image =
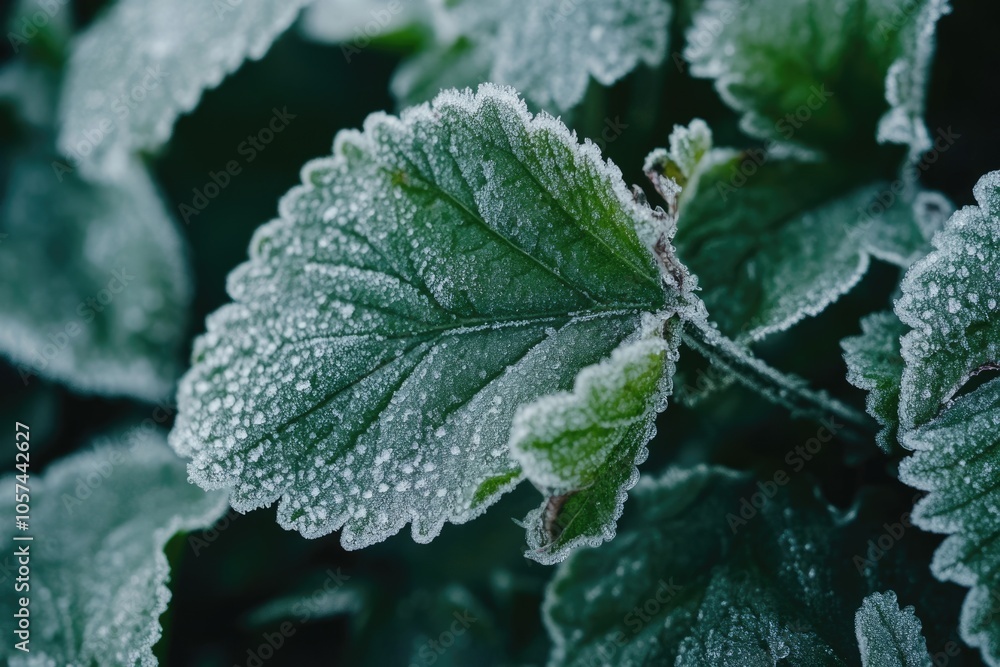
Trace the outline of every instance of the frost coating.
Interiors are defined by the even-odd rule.
[[[518,409],[511,432],[511,451],[527,478],[550,497],[525,518],[528,547],[525,556],[544,564],[560,563],[576,546],[595,546],[613,537],[629,491],[639,479],[638,466],[648,457],[647,443],[655,436],[655,416],[665,409],[674,374],[681,323],[676,317],[664,322],[661,317],[649,317],[642,336],[617,348],[609,359],[580,371],[572,391],[548,395]]]
[[[643,171],[653,179],[660,189],[673,190],[670,186],[666,186],[662,179],[670,179],[682,192],[696,190],[696,183],[688,183],[697,177],[704,167],[702,160],[707,157],[706,163],[718,160],[721,155],[731,156],[726,152],[718,151],[713,153],[713,136],[707,124],[702,119],[695,119],[687,126],[675,125],[669,139],[669,150],[661,148],[652,150],[644,162]]]
[[[900,386],[903,369],[903,361],[900,351],[900,337],[906,333],[906,328],[892,312],[879,312],[861,319],[862,335],[844,339],[841,343],[848,370],[847,379],[853,385],[868,392],[866,400],[867,411],[883,427],[875,437],[879,446],[885,453],[890,453],[896,441]]]
[[[942,581],[951,581],[971,589],[963,605],[960,628],[962,637],[969,645],[980,648],[988,665],[1000,665],[1000,619],[996,614],[996,591],[1000,583],[1000,574],[996,567],[1000,554],[1000,545],[995,538],[1000,532],[1000,495],[997,491],[996,481],[1000,463],[1000,380],[994,380],[957,399],[939,416],[928,423],[902,435],[902,444],[915,452],[900,465],[900,477],[903,482],[930,493],[918,502],[913,513],[913,522],[924,530],[950,534],[935,553],[932,565],[933,574]]]
[[[685,55],[694,76],[713,79],[721,98],[742,116],[741,127],[752,136],[776,141],[776,148],[796,154],[835,153],[855,144],[844,140],[857,136],[874,137],[879,127],[884,140],[903,141],[921,126],[927,64],[931,55],[934,23],[944,3],[940,0],[921,0],[903,5],[895,0],[847,0],[841,3],[824,0],[706,0],[686,33]],[[923,7],[916,18],[904,11],[914,4]],[[886,95],[894,107],[884,119]]]
[[[645,478],[636,486],[616,540],[600,548],[575,551],[559,568],[547,590],[543,613],[553,644],[549,667],[582,667],[592,665],[669,665],[688,667],[780,664],[794,667],[857,664],[858,649],[853,623],[856,609],[879,576],[873,571],[860,578],[852,567],[842,568],[871,536],[854,513],[839,513],[826,506],[807,485],[792,484],[780,490],[743,524],[738,515],[741,501],[760,489],[751,477],[718,468],[699,467],[688,470],[673,469],[656,481]],[[879,646],[870,646],[871,665],[892,665]]]
[[[188,483],[184,464],[167,447],[161,434],[155,434],[126,444],[97,441],[93,450],[60,459],[32,482],[32,531],[38,536],[31,547],[31,579],[32,639],[30,656],[13,649],[13,641],[3,642],[0,654],[13,667],[33,665],[99,665],[111,667],[156,666],[152,648],[162,634],[158,618],[167,608],[171,594],[166,585],[171,571],[164,550],[169,539],[179,532],[206,527],[219,518],[226,508],[224,493],[207,493]],[[0,611],[5,619],[13,618],[16,597],[9,595],[0,599]],[[13,494],[4,494],[3,506],[8,516],[14,513]],[[13,521],[7,522],[0,537],[12,545]],[[15,488],[13,474],[0,480],[7,488]]]
[[[785,406],[794,415],[819,419],[834,415],[850,424],[864,428],[870,426],[865,416],[830,396],[827,392],[810,389],[802,378],[775,370],[754,356],[749,348],[740,345],[720,334],[714,324],[708,321],[708,314],[702,302],[696,302],[684,314],[687,324],[684,334],[684,342],[707,359],[727,376],[758,394],[777,404]]]
[[[938,20],[952,10],[947,0],[922,0],[909,16],[905,16],[899,39],[901,53],[886,73],[885,98],[891,107],[880,120],[877,129],[877,138],[880,143],[897,143],[908,146],[910,162],[916,162],[922,154],[933,146],[924,119],[931,64],[935,49],[935,33]]]
[[[973,191],[979,206],[966,206],[953,215],[933,241],[935,250],[910,268],[901,284],[902,297],[896,304],[896,313],[903,322],[914,329],[902,339],[902,354],[906,364],[902,380],[899,414],[901,427],[908,430],[925,423],[936,415],[973,375],[1000,364],[1000,293],[1000,172],[991,172],[980,179]]]
[[[966,642],[980,649],[989,665],[1000,665],[1000,620],[996,616],[996,591],[1000,581],[995,566],[1000,554],[995,536],[1000,532],[1000,496],[996,491],[997,470],[1000,465],[1000,381],[995,379],[956,399],[955,395],[976,373],[997,368],[1000,357],[1000,319],[997,312],[1000,272],[1000,171],[983,176],[973,190],[978,206],[966,206],[954,214],[934,240],[935,250],[910,268],[901,285],[903,296],[896,304],[896,314],[913,329],[902,338],[901,349],[904,362],[899,413],[902,444],[915,453],[901,463],[900,478],[907,484],[930,493],[914,508],[914,523],[926,530],[950,534],[935,554],[931,569],[936,577],[971,588],[961,613],[961,635]]]
[[[393,91],[402,102],[421,101],[444,86],[469,86],[485,80],[511,85],[540,107],[565,110],[574,106],[583,98],[590,76],[603,85],[610,85],[643,63],[654,67],[662,61],[666,53],[671,6],[663,0],[503,0],[496,2],[465,2],[438,12],[435,29],[438,45],[402,67],[393,83]]]
[[[742,342],[759,339],[773,332],[785,330],[804,318],[818,314],[857,284],[867,270],[872,256],[905,266],[916,257],[929,240],[924,228],[936,223],[931,211],[951,206],[937,193],[921,192],[911,198],[897,197],[887,211],[878,200],[891,187],[883,182],[857,186],[851,173],[834,164],[749,156],[731,150],[712,149],[703,124],[689,128],[676,128],[671,138],[672,151],[654,151],[646,160],[646,171],[655,179],[670,179],[683,184],[679,199],[677,246],[679,256],[699,278],[706,305],[724,332]],[[751,177],[740,170],[752,165]]]
[[[662,0],[581,0],[571,3],[560,0],[515,0],[509,3],[507,19],[501,24],[495,48],[500,55],[495,61],[492,70],[493,80],[509,84],[522,91],[542,107],[554,106],[563,110],[575,106],[584,96],[589,76],[606,87],[620,79],[642,62],[650,66],[659,64],[666,53],[670,6]]]
[[[677,294],[635,230],[659,228],[669,248],[670,221],[632,198],[617,168],[602,159],[593,143],[579,144],[561,123],[544,114],[533,118],[511,90],[486,84],[478,93],[444,92],[430,105],[409,109],[399,118],[373,113],[361,132],[339,133],[332,157],[312,162],[303,169],[303,184],[281,200],[281,218],[257,230],[248,261],[230,275],[228,289],[235,302],[211,315],[179,392],[179,416],[170,442],[190,463],[192,479],[206,488],[234,487],[232,505],[242,512],[279,500],[278,522],[311,538],[342,528],[341,541],[348,548],[360,548],[394,534],[410,521],[416,541],[431,541],[446,520],[459,523],[475,517],[521,479],[509,452],[508,435],[516,407],[544,395],[570,388],[580,368],[599,362],[639,328],[643,314],[669,308]]]
[[[306,4],[299,26],[305,35],[311,39],[326,42],[355,42],[355,46],[359,48],[371,39],[390,34],[422,19],[429,13],[430,0],[315,0]]]
[[[144,165],[130,158],[126,172],[115,183],[95,184],[81,179],[75,172],[54,170],[59,164],[50,137],[55,89],[51,73],[28,64],[5,68],[3,78],[21,82],[13,94],[28,122],[39,124],[37,139],[12,151],[15,157],[0,209],[0,233],[6,234],[0,254],[0,273],[19,278],[0,283],[0,354],[10,358],[25,383],[35,375],[63,382],[80,392],[136,397],[156,402],[172,391],[191,292],[185,246]],[[38,85],[39,99],[22,99],[32,88],[24,86],[22,76],[32,77]],[[76,249],[69,256],[58,253],[59,247]]]
[[[900,610],[895,592],[889,591],[884,593],[875,593],[865,598],[855,617],[856,634],[861,656],[862,667],[933,667],[921,629],[921,625],[912,606]]]
[[[639,423],[647,423],[642,435],[647,433],[651,415],[655,414],[656,402],[665,403],[665,397],[656,400],[668,345],[664,340],[653,338],[624,345],[616,349],[608,360],[586,368],[577,376],[572,391],[551,394],[519,408],[515,416],[510,435],[511,448],[526,477],[541,488],[576,489],[592,481],[613,446]]]
[[[15,166],[0,216],[7,237],[0,258],[0,273],[20,277],[16,284],[6,280],[0,291],[0,353],[8,356],[23,376],[37,375],[60,381],[83,393],[132,396],[151,401],[160,400],[170,392],[178,372],[177,363],[190,297],[185,251],[175,226],[142,165],[133,163],[127,175],[114,185],[90,185],[69,174],[61,184],[55,180],[48,158],[22,160]],[[54,262],[47,250],[54,242],[65,243],[75,238],[68,247],[84,249],[82,254]]]
[[[243,0],[239,2],[210,2],[202,0],[176,0],[166,3],[144,0],[119,0],[78,37],[68,62],[60,115],[63,122],[58,147],[90,177],[122,176],[129,168],[127,157],[136,151],[156,149],[168,139],[177,116],[194,109],[204,90],[213,88],[248,59],[260,59],[274,41],[290,24],[307,0]]]

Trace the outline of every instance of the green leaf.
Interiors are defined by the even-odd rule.
[[[303,184],[281,200],[281,218],[259,229],[252,242],[250,260],[229,276],[229,291],[235,302],[210,316],[179,392],[179,416],[170,440],[179,453],[192,458],[191,477],[206,488],[233,487],[233,507],[245,511],[279,501],[278,522],[311,538],[342,528],[341,543],[357,549],[395,534],[410,521],[415,541],[429,542],[446,522],[470,521],[522,478],[510,453],[507,438],[517,406],[571,387],[579,370],[600,361],[637,332],[646,314],[676,310],[682,296],[675,283],[683,278],[668,252],[672,220],[638,202],[592,143],[580,145],[561,123],[544,114],[533,118],[512,90],[486,85],[478,93],[446,91],[431,104],[409,109],[399,118],[373,113],[362,132],[341,132],[332,157],[312,162],[303,169]],[[659,268],[650,249],[655,242],[665,267]]]
[[[487,80],[514,86],[534,103],[544,108],[567,111],[582,100],[590,78],[607,87],[643,63],[657,66],[666,54],[671,8],[665,0],[579,0],[569,3],[562,0],[503,0],[498,2],[460,2],[454,7],[440,10],[433,25],[438,37],[429,52],[437,55],[429,57],[422,55],[404,66],[393,85],[394,91],[402,103],[418,102],[438,92],[440,87],[419,82],[439,81],[443,84],[467,86]],[[459,80],[450,72],[439,73],[434,70],[449,62],[461,69],[466,78]],[[459,47],[463,57],[444,57],[444,53],[457,55]],[[485,68],[469,67],[470,62],[485,64]]]
[[[939,417],[920,427],[902,434],[902,444],[915,452],[900,465],[900,477],[905,483],[930,493],[918,502],[913,513],[913,523],[926,530],[950,535],[935,553],[931,568],[937,578],[971,588],[961,614],[961,636],[970,646],[979,647],[988,665],[1000,665],[1000,618],[997,614],[1000,577],[996,564],[1000,558],[1000,546],[996,539],[1000,531],[1000,521],[997,517],[996,471],[1000,462],[1000,428],[1000,379],[994,379],[971,393],[955,400]]]
[[[6,19],[6,38],[17,59],[6,64],[7,68],[19,62],[45,63],[53,67],[60,67],[66,56],[67,48],[73,33],[73,11],[63,11],[63,5],[53,5],[44,0],[16,0],[6,4],[12,6],[11,10],[0,15],[0,19]],[[38,93],[44,86],[26,88],[21,91],[25,96]]]
[[[163,548],[176,533],[209,526],[227,507],[224,493],[207,493],[188,483],[183,462],[170,451],[160,434],[144,435],[135,429],[131,437],[97,440],[93,449],[60,460],[30,482],[31,509],[28,532],[14,532],[14,475],[3,477],[2,484],[12,492],[4,494],[3,506],[7,517],[1,537],[7,545],[26,546],[30,553],[30,596],[31,630],[30,655],[14,649],[13,630],[7,630],[8,639],[0,647],[0,654],[12,667],[41,664],[122,666],[157,665],[152,649],[162,634],[159,619],[172,595],[166,585],[171,571]],[[0,609],[7,629],[12,627],[18,598],[12,594],[0,597]],[[12,537],[32,536],[34,541],[14,542]]]
[[[168,140],[176,117],[195,108],[204,90],[215,87],[247,59],[261,59],[275,39],[288,28],[306,0],[258,0],[245,2],[180,0],[167,4],[146,0],[118,0],[77,38],[68,63],[60,113],[63,124],[58,143],[60,151],[90,177],[118,176],[130,170],[130,154],[156,149]]]
[[[35,125],[29,145],[17,147],[0,212],[0,273],[18,278],[0,283],[0,352],[16,365],[21,381],[28,384],[34,375],[64,382],[79,392],[131,396],[156,402],[172,391],[177,376],[180,347],[184,339],[190,292],[186,247],[145,167],[133,159],[118,181],[98,184],[87,182],[58,159],[49,136],[53,109],[41,97],[19,105],[29,115],[24,121]],[[52,91],[53,82],[41,68],[26,67],[4,72],[23,84],[16,99],[43,83]]]
[[[311,587],[300,587],[301,589],[270,600],[247,614],[245,623],[251,628],[265,628],[291,620],[297,623],[324,621],[337,616],[356,616],[362,614],[371,604],[371,593],[361,585],[353,585],[350,576],[327,568],[322,577],[312,576]],[[346,579],[347,583],[333,582],[335,576]]]
[[[671,388],[679,341],[680,322],[676,318],[665,325],[658,322],[644,337],[616,348],[609,359],[581,370],[571,391],[546,396],[522,407],[515,413],[509,444],[527,479],[550,497],[525,519],[529,548],[525,556],[547,564],[562,561],[577,545],[595,546],[612,538],[628,492],[639,479],[637,466],[649,456],[645,445],[655,436],[655,416],[664,410]]]
[[[903,4],[890,0],[850,0],[841,4],[820,0],[762,0],[752,3],[741,0],[706,0],[688,30],[685,54],[694,76],[713,79],[721,98],[742,115],[741,127],[752,136],[773,142],[774,147],[801,153],[819,152],[831,155],[857,151],[857,144],[869,139],[911,143],[911,151],[922,151],[928,136],[922,116],[936,20],[949,9],[945,0],[924,0]]]
[[[305,36],[316,41],[346,43],[342,51],[348,64],[353,57],[372,42],[401,31],[428,19],[432,9],[425,0],[314,0],[306,4],[299,26]]]
[[[900,610],[895,592],[890,591],[885,593],[875,593],[865,598],[855,617],[856,633],[863,667],[932,667],[932,662],[927,650],[926,641],[922,635],[920,622],[911,606]]]
[[[940,195],[930,192],[897,195],[887,183],[858,183],[855,171],[833,163],[778,159],[758,149],[742,153],[724,149],[705,149],[707,139],[701,137],[699,150],[686,157],[678,146],[668,151],[654,151],[647,159],[646,170],[662,190],[664,181],[684,164],[688,174],[681,173],[684,186],[680,194],[677,245],[679,257],[696,273],[712,318],[724,332],[742,342],[759,339],[773,332],[786,329],[802,319],[819,313],[853,287],[865,273],[872,256],[905,266],[919,254],[951,205]],[[679,127],[674,134],[692,132]]]
[[[550,667],[563,667],[599,664],[644,664],[724,666],[776,664],[809,667],[857,664],[859,652],[854,633],[855,611],[878,578],[867,572],[863,577],[852,567],[870,534],[854,510],[842,513],[827,506],[807,484],[754,480],[746,475],[716,468],[699,467],[689,470],[670,470],[657,482],[644,478],[635,489],[617,539],[601,548],[576,551],[559,569],[548,590],[543,611],[554,643]],[[893,664],[881,645],[866,639],[869,664]]]
[[[429,663],[437,667],[467,667],[471,665],[494,666],[520,664],[512,660],[513,647],[521,638],[508,636],[509,630],[481,598],[462,585],[452,583],[445,586],[422,584],[415,591],[404,593],[398,591],[377,601],[381,607],[377,617],[362,626],[358,639],[352,642],[350,664],[395,665],[424,665]]]
[[[933,240],[935,250],[910,268],[901,284],[902,296],[896,304],[896,313],[903,322],[914,329],[902,339],[902,355],[906,364],[902,379],[899,417],[902,428],[907,430],[928,422],[976,373],[1000,367],[1000,206],[1000,172],[991,172],[980,179],[973,190],[978,206],[967,206],[956,212]]]
[[[925,0],[917,3],[909,3],[898,8],[891,23],[880,23],[879,30],[884,39],[892,39],[899,44],[899,54],[887,71],[885,97],[891,108],[878,120],[877,137],[879,142],[903,144],[909,148],[909,162],[916,163],[924,152],[932,148],[932,143],[924,118],[931,66],[935,48],[935,34],[937,21],[952,10],[947,0]]]
[[[132,396],[151,401],[160,400],[170,392],[176,377],[179,347],[183,337],[190,294],[184,244],[143,166],[134,163],[127,174],[116,184],[90,185],[70,173],[59,182],[51,166],[52,156],[43,154],[24,158],[16,164],[8,185],[8,196],[0,207],[5,237],[0,253],[0,273],[18,277],[17,282],[5,281],[0,289],[0,353],[10,357],[25,384],[35,375],[63,382],[80,392]],[[83,249],[80,253],[65,254],[67,248]]]
[[[477,82],[489,80],[493,54],[490,50],[481,47],[466,37],[462,36],[447,44],[434,44],[402,62],[393,75],[390,85],[391,91],[400,106],[407,106],[429,100],[445,89],[476,86]]]
[[[996,473],[1000,409],[1000,380],[994,379],[957,398],[959,392],[977,373],[1000,368],[1000,313],[997,300],[1000,255],[1000,171],[982,176],[973,191],[979,206],[966,206],[954,214],[934,240],[935,250],[911,267],[902,281],[902,297],[896,302],[896,313],[904,323],[914,328],[901,339],[901,352],[905,365],[901,379],[899,417],[902,445],[916,452],[901,464],[900,477],[905,483],[930,493],[915,506],[914,522],[924,530],[950,534],[935,554],[932,569],[937,578],[971,588],[963,606],[961,630],[964,641],[980,649],[989,665],[1000,665],[1000,619],[995,618],[997,588],[1000,583],[995,565],[1000,554],[996,539],[1000,529],[997,513]]]
[[[614,351],[609,359],[583,369],[577,377],[572,391],[552,394],[520,407],[515,415],[510,436],[510,444],[515,458],[520,464],[527,479],[541,488],[560,490],[578,489],[594,481],[612,449],[624,439],[634,437],[648,441],[654,415],[665,400],[671,374],[664,372],[668,354],[673,354],[665,341],[654,333],[651,337],[625,344]]]
[[[666,54],[668,30],[671,8],[664,0],[582,0],[568,4],[560,0],[515,0],[509,3],[494,48],[502,56],[495,59],[491,73],[494,80],[507,83],[522,91],[540,106],[567,109],[582,101],[590,76],[602,85],[610,85],[642,63],[657,66]]]
[[[877,436],[877,443],[884,452],[890,453],[896,441],[900,388],[903,369],[903,361],[900,351],[900,337],[906,333],[906,328],[892,312],[881,312],[870,315],[861,320],[862,335],[844,339],[841,343],[848,370],[847,379],[855,386],[868,392],[866,401],[867,411],[882,427]]]

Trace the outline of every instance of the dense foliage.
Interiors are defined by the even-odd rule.
[[[1000,172],[990,158],[996,141],[990,8],[945,0],[119,0],[22,0],[6,10],[7,53],[0,65],[0,339],[4,414],[20,457],[3,484],[2,628],[0,660],[12,665],[746,665],[1000,665],[1000,467]],[[30,534],[30,578],[17,564]]]

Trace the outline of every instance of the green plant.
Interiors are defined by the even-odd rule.
[[[314,40],[336,42],[348,64],[373,44],[408,52],[390,82],[402,112],[368,114],[361,130],[340,130],[329,156],[310,161],[225,282],[230,301],[208,316],[177,390],[169,447],[163,442],[170,406],[133,428],[112,430],[112,445],[64,455],[34,483],[26,467],[2,484],[31,486],[33,525],[53,536],[32,555],[32,657],[6,642],[0,652],[11,664],[147,665],[164,658],[171,563],[178,567],[185,533],[195,556],[222,534],[227,501],[240,514],[276,504],[277,524],[308,539],[336,533],[344,550],[374,547],[409,526],[415,543],[431,543],[448,523],[465,524],[521,486],[525,559],[559,567],[524,575],[526,595],[538,598],[549,639],[512,640],[516,564],[481,559],[499,578],[486,605],[438,569],[411,565],[437,594],[403,623],[363,577],[329,574],[275,590],[248,618],[270,648],[237,659],[303,664],[281,648],[314,619],[346,615],[356,621],[354,658],[372,664],[548,660],[550,665],[863,665],[1000,664],[1000,621],[994,615],[1000,556],[994,463],[1000,418],[1000,278],[1000,172],[986,173],[973,188],[977,205],[958,209],[920,177],[961,135],[924,122],[937,21],[951,11],[946,0],[824,2],[820,0],[625,0],[306,3],[117,0],[76,36],[58,4],[22,2],[9,20],[15,56],[0,72],[8,124],[0,266],[19,279],[0,288],[0,347],[25,385],[35,376],[67,384],[77,392],[154,401],[173,393],[191,296],[189,256],[143,158],[167,145],[176,119],[245,60],[260,58],[307,4],[300,31]],[[652,185],[647,194],[602,153],[629,127],[592,100],[642,64],[658,75],[710,80],[727,108],[716,133],[745,148],[718,148],[708,122],[695,117],[666,135],[634,133],[647,158],[622,168]],[[875,260],[890,282],[865,317],[840,328],[847,381],[818,388],[802,377],[820,365],[802,328],[843,304]],[[284,108],[257,134],[247,161],[231,160],[178,208],[188,226],[296,116]],[[729,437],[761,418],[779,419],[774,440],[732,453],[711,436]],[[724,425],[674,435],[672,398]],[[491,528],[475,534],[501,551],[512,545]],[[0,613],[10,620],[27,604],[0,597]],[[859,409],[847,382],[867,392],[867,414]],[[913,528],[949,535],[941,545]],[[600,129],[592,142],[570,127]],[[775,348],[806,349],[804,362]]]

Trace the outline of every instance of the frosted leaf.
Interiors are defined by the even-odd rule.
[[[614,351],[609,359],[581,370],[571,391],[549,395],[521,407],[515,415],[510,437],[511,451],[527,479],[550,497],[526,518],[528,549],[525,556],[546,564],[562,561],[578,545],[594,546],[612,538],[629,490],[639,479],[637,466],[649,456],[646,445],[655,434],[655,418],[667,405],[679,341],[679,323],[675,318],[635,342],[628,342]]]
[[[177,117],[195,108],[204,90],[215,87],[247,59],[260,59],[280,33],[287,29],[306,0],[174,0],[168,3],[146,0],[118,0],[77,38],[68,62],[60,112],[63,124],[58,142],[59,150],[87,175],[105,177],[123,175],[130,167],[129,154],[157,148],[168,140]]]
[[[900,386],[903,369],[903,361],[900,351],[900,337],[906,333],[906,328],[892,312],[880,312],[861,319],[862,334],[844,339],[841,343],[847,368],[847,380],[855,386],[868,392],[866,400],[867,411],[883,427],[875,437],[879,446],[885,453],[890,453],[896,441]]]
[[[235,302],[210,316],[179,392],[179,416],[170,441],[190,462],[192,479],[207,488],[234,487],[233,507],[245,511],[277,502],[280,525],[313,538],[342,528],[341,544],[353,550],[387,538],[411,521],[414,540],[429,542],[447,521],[460,523],[474,518],[523,477],[507,446],[511,422],[518,406],[554,392],[568,390],[580,369],[599,362],[639,329],[644,314],[675,309],[681,298],[672,272],[660,268],[636,229],[661,230],[659,256],[669,263],[670,219],[637,200],[591,142],[580,145],[560,122],[544,114],[533,118],[512,90],[485,84],[478,93],[449,91],[397,118],[379,113],[366,119],[364,132],[340,132],[331,157],[309,163],[302,172],[303,183],[280,202],[281,217],[256,231],[248,262],[231,273],[227,287]]]
[[[955,213],[934,240],[935,250],[910,268],[903,280],[895,314],[913,329],[900,340],[905,366],[902,375],[899,417],[902,444],[915,453],[901,464],[900,477],[905,483],[930,493],[914,508],[914,522],[926,530],[950,534],[935,554],[932,569],[937,578],[971,588],[963,607],[960,630],[964,641],[980,649],[988,665],[1000,665],[1000,618],[996,613],[1000,577],[995,565],[1000,554],[995,538],[1000,530],[1000,496],[996,488],[1000,423],[1000,380],[994,379],[955,399],[962,387],[977,374],[1000,366],[1000,318],[997,310],[1000,281],[1000,171],[984,175],[973,189],[978,206],[966,206]]]
[[[873,257],[900,267],[907,267],[928,253],[933,235],[942,228],[946,220],[955,210],[955,206],[939,192],[927,190],[916,187],[901,195],[886,209],[879,200],[885,201],[890,185],[882,183],[872,188],[873,198],[867,202],[867,208],[857,212],[858,216],[851,231],[862,244],[865,251]]]
[[[421,101],[445,86],[470,86],[486,79],[515,87],[534,103],[544,108],[567,110],[581,101],[591,77],[603,85],[611,85],[641,64],[657,66],[666,54],[671,7],[663,0],[499,0],[495,2],[465,2],[438,11],[432,27],[436,35],[435,42],[426,53],[404,65],[393,84],[393,90],[402,103]]]
[[[687,158],[672,158],[679,149],[655,151],[647,159],[646,170],[662,192],[665,180],[681,180],[677,242],[678,255],[696,273],[712,318],[729,335],[743,342],[759,339],[770,333],[786,329],[806,317],[816,315],[847,292],[863,277],[872,256],[905,266],[927,245],[934,219],[930,212],[937,208],[950,209],[950,204],[936,193],[893,194],[888,183],[858,183],[853,171],[833,163],[780,159],[756,149],[745,153],[724,149],[707,149],[711,139],[699,138],[700,150],[690,152]],[[677,128],[670,142],[682,142],[691,130]]]
[[[670,6],[662,0],[584,0],[568,3],[563,0],[514,0],[509,7],[510,12],[500,27],[495,48],[500,56],[493,62],[492,79],[509,84],[522,91],[540,106],[568,109],[582,100],[590,75],[601,85],[610,85],[630,72],[641,62],[651,66],[659,65],[666,53]]]
[[[57,74],[50,69],[34,66],[24,58],[9,61],[0,70],[0,101],[8,103],[14,108],[14,112],[23,123],[39,128],[50,128],[54,123],[55,96],[57,95]]]
[[[932,147],[931,139],[924,118],[931,66],[935,48],[935,33],[938,20],[952,10],[947,0],[924,0],[902,5],[891,23],[882,22],[878,27],[885,38],[895,38],[899,45],[899,54],[886,73],[885,98],[891,107],[878,122],[877,137],[879,142],[903,144],[908,147],[910,161],[915,163],[921,155]],[[898,37],[892,33],[898,32]]]
[[[973,191],[979,206],[966,206],[953,215],[933,241],[935,250],[910,268],[901,284],[902,296],[896,304],[896,313],[903,322],[914,329],[902,339],[902,354],[906,364],[902,379],[899,416],[902,429],[911,429],[932,419],[967,381],[977,373],[1000,365],[1000,190],[1000,172],[991,172],[980,179]]]
[[[693,76],[713,79],[722,100],[742,115],[741,126],[750,135],[774,142],[774,148],[801,154],[856,152],[858,141],[872,140],[881,124],[883,140],[905,140],[899,123],[905,122],[909,131],[921,125],[928,62],[932,51],[934,21],[944,5],[943,0],[917,0],[908,4],[891,0],[847,0],[838,3],[825,0],[761,0],[750,4],[744,0],[706,0],[687,31],[685,55]],[[894,107],[882,122],[888,95]],[[912,7],[918,16],[906,13]]]
[[[900,477],[905,483],[930,493],[916,504],[913,514],[913,523],[926,530],[949,534],[935,553],[931,568],[936,578],[970,588],[962,609],[960,631],[964,642],[980,649],[988,665],[1000,665],[1000,618],[998,614],[1000,574],[996,567],[1000,555],[998,510],[1000,499],[996,483],[1000,460],[1000,379],[994,379],[951,403],[943,413],[924,425],[901,435],[902,444],[915,452],[900,465]]]
[[[323,42],[346,42],[359,49],[365,48],[372,39],[388,35],[414,24],[420,24],[430,10],[428,5],[431,0],[315,0],[306,3],[299,26],[307,38]],[[352,55],[349,50],[345,55]]]
[[[152,649],[162,634],[159,617],[167,608],[171,594],[167,584],[171,570],[163,548],[176,533],[210,526],[227,508],[224,493],[206,493],[188,482],[184,464],[165,444],[162,434],[142,435],[136,430],[134,439],[117,438],[99,439],[91,450],[60,459],[39,476],[32,477],[30,530],[15,533],[13,520],[4,523],[2,538],[13,549],[27,544],[31,559],[31,653],[15,650],[13,638],[0,646],[0,659],[14,667],[33,665],[100,665],[110,667],[156,666]],[[17,599],[13,594],[0,597],[0,608],[6,633],[10,638]],[[14,475],[9,475],[0,480],[11,492],[1,500],[7,516],[14,516]],[[12,542],[14,535],[33,535],[31,542]]]
[[[895,592],[889,591],[884,593],[875,593],[865,598],[855,617],[856,634],[861,656],[862,667],[933,667],[922,632],[920,622],[911,606],[901,610]]]
[[[433,46],[402,62],[393,75],[390,85],[391,91],[400,106],[404,106],[430,100],[442,90],[475,86],[477,82],[491,80],[490,70],[493,55],[489,49],[479,47],[463,37],[450,44]]]
[[[313,581],[316,585],[311,588],[273,599],[248,613],[246,619],[248,625],[255,628],[279,625],[282,621],[293,620],[296,624],[311,621],[321,621],[338,616],[359,614],[373,603],[363,586],[355,585],[339,568],[335,571],[329,568],[321,581]]]
[[[695,184],[687,182],[699,175],[702,159],[711,153],[713,146],[713,138],[711,130],[703,120],[695,119],[687,126],[675,125],[669,139],[669,149],[654,149],[647,157],[644,164],[644,172],[674,181],[677,186],[684,189],[696,190]]]
[[[872,505],[842,513],[827,506],[803,480],[786,481],[784,485],[717,468],[698,467],[690,470],[670,470],[659,480],[642,479],[633,492],[616,540],[600,548],[575,551],[559,568],[548,589],[542,612],[554,644],[549,667],[604,665],[655,665],[731,667],[778,664],[799,667],[858,664],[858,645],[854,635],[854,614],[872,585],[880,585],[881,572],[861,577],[850,564],[870,539],[869,522],[880,516]]]
[[[352,624],[357,630],[344,664],[391,666],[426,665],[437,667],[468,667],[478,665],[512,665],[517,663],[503,659],[513,652],[512,646],[517,643],[516,634],[500,621],[509,617],[496,610],[493,604],[486,604],[482,594],[455,583],[440,585],[420,578],[417,590],[396,590],[392,596],[382,595],[372,602],[381,604],[373,610],[371,603],[356,624]]]
[[[114,183],[92,184],[67,169],[48,142],[39,137],[29,146],[16,148],[4,199],[0,204],[0,232],[6,235],[0,247],[0,274],[11,277],[0,285],[0,353],[11,360],[24,383],[35,375],[63,382],[80,392],[132,396],[155,402],[172,391],[190,296],[186,248],[144,165],[131,159],[129,169]],[[44,114],[33,119],[43,122],[37,136],[47,137]],[[42,69],[25,68],[42,77]]]

